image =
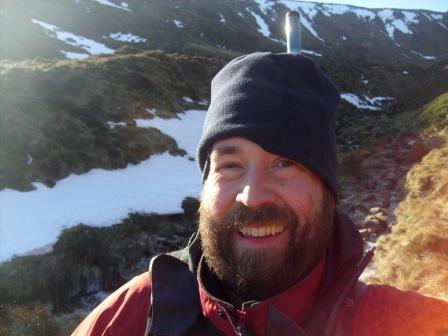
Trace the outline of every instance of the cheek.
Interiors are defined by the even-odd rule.
[[[204,184],[203,190],[201,194],[201,204],[206,207],[210,214],[218,218],[222,218],[228,211],[234,202],[236,194],[232,188],[228,185],[223,184],[216,181],[206,181]]]
[[[312,183],[313,181],[305,179],[294,183],[289,183],[284,185],[281,192],[283,201],[287,203],[292,208],[301,223],[308,221],[315,215],[317,209],[322,201],[322,192],[321,185],[319,184]]]

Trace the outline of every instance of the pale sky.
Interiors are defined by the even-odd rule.
[[[329,1],[321,0],[309,0],[309,1],[314,2],[331,3],[346,4],[360,7],[373,8],[391,8],[414,9],[425,9],[434,11],[443,12],[448,11],[448,0],[427,0],[423,1],[419,0],[418,1],[400,0],[338,0]],[[302,0],[303,1],[308,1],[308,0]]]

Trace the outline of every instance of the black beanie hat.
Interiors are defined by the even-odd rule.
[[[299,54],[282,53],[278,54],[258,52],[236,58],[231,61],[213,78],[211,86],[211,102],[206,115],[202,135],[197,151],[199,165],[205,179],[208,173],[208,161],[211,149],[216,141],[231,137],[243,137],[257,144],[268,152],[291,159],[306,166],[321,178],[337,198],[339,186],[336,175],[335,113],[339,105],[340,95],[334,84],[312,60]]]

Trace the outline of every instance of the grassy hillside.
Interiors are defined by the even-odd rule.
[[[426,124],[426,130],[423,132],[426,134],[430,134],[439,133],[448,134],[448,92],[443,94],[438,97],[424,108],[419,117],[424,124]]]
[[[213,57],[180,55],[159,51],[143,51],[126,47],[116,55],[91,57],[82,61],[48,61],[41,60],[17,62],[0,61],[0,179],[0,188],[11,188],[21,190],[33,189],[32,182],[41,182],[49,186],[72,173],[81,174],[95,168],[114,169],[123,168],[129,163],[137,163],[155,154],[167,151],[174,155],[183,155],[174,140],[155,129],[137,128],[135,118],[173,117],[176,113],[194,108],[205,109],[209,98],[209,84],[212,77],[231,56],[210,52]],[[332,58],[325,60],[316,60],[334,79],[341,92],[353,92],[362,97],[388,96],[399,97],[380,111],[359,110],[343,100],[337,118],[337,132],[339,149],[345,152],[371,142],[381,136],[409,130],[395,121],[395,115],[406,100],[404,93],[424,75],[424,70],[413,66],[413,72],[405,75],[401,66],[383,65],[362,61],[346,64]],[[110,122],[122,124],[115,127],[110,126]],[[192,98],[192,102],[185,101],[184,97]],[[437,83],[439,77],[430,77]]]
[[[439,134],[426,142],[429,149],[433,148],[422,160],[410,169],[403,184],[401,199],[395,212],[396,222],[392,227],[391,232],[378,240],[375,260],[376,276],[369,280],[374,283],[386,283],[407,290],[415,290],[424,294],[440,298],[448,301],[448,201],[448,119],[448,94],[443,94],[425,107],[420,114],[420,122],[425,122],[427,126],[423,134]]]
[[[93,168],[115,169],[124,167],[129,163],[138,163],[151,155],[167,151],[174,155],[184,155],[183,151],[179,150],[174,140],[155,129],[137,128],[134,118],[151,118],[155,115],[163,117],[173,116],[178,112],[194,108],[204,108],[198,102],[209,99],[209,80],[222,61],[209,58],[185,56],[154,51],[135,54],[125,53],[108,57],[92,57],[83,62],[69,61],[27,61],[16,63],[0,61],[0,164],[0,189],[7,187],[22,190],[32,189],[31,182],[41,182],[49,186],[72,173],[81,174]],[[123,126],[111,127],[107,122],[122,122]],[[182,97],[190,97],[194,102],[188,102]]]

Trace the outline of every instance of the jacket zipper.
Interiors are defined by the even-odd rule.
[[[237,327],[236,325],[237,336],[248,336],[252,335],[247,331],[245,324],[246,325],[247,316],[247,312],[244,308],[244,306],[243,304],[242,310],[236,310],[237,320]]]

